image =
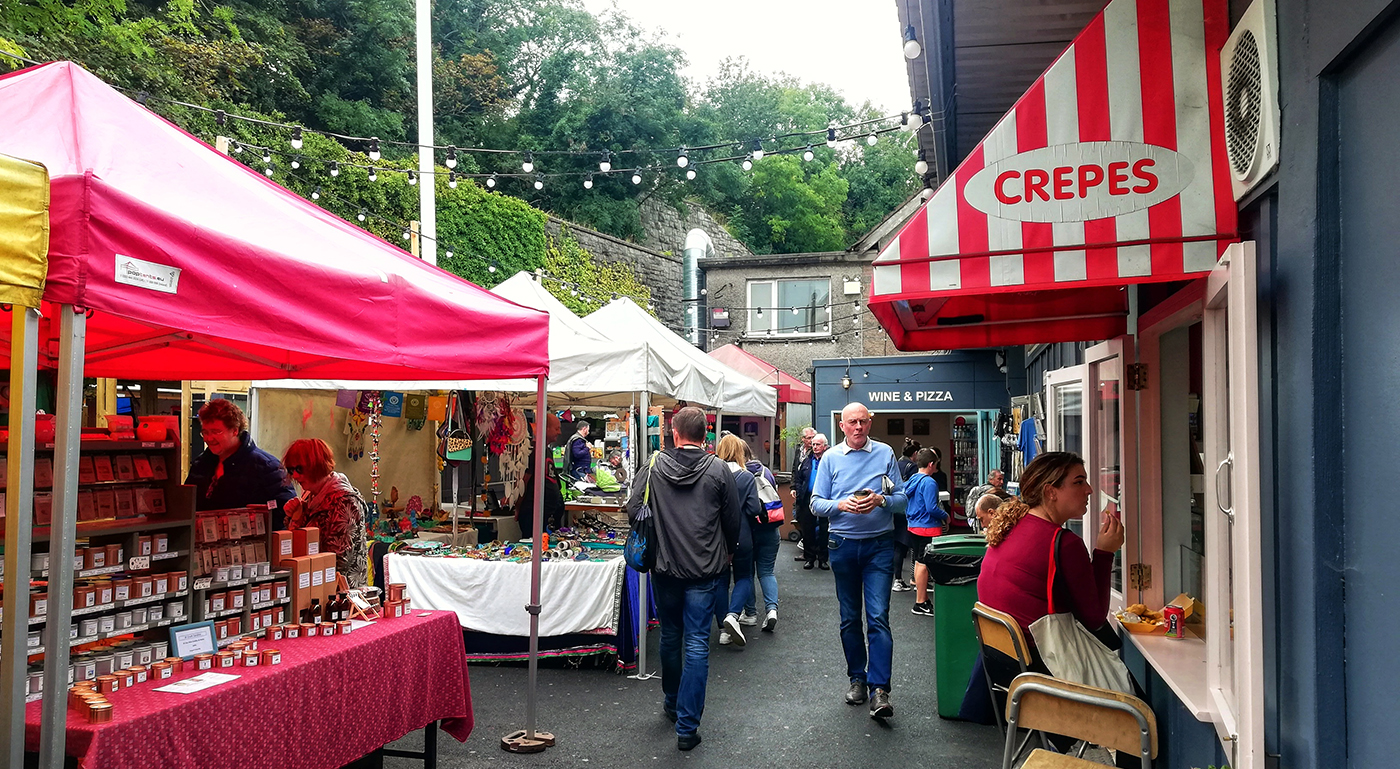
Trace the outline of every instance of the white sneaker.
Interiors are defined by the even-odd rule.
[[[905,592],[910,591],[914,588],[902,579],[898,579],[893,582],[892,591],[895,592]]]
[[[739,616],[738,620],[741,625],[750,626],[757,626],[759,623],[758,615],[746,609]]]
[[[746,645],[746,639],[738,621],[738,615],[731,613],[724,618],[722,625],[723,629],[728,633],[733,644],[740,647]],[[725,643],[721,635],[721,644]]]
[[[776,608],[768,611],[763,622],[761,630],[769,632],[773,631],[778,620]]]
[[[730,645],[732,641],[731,635],[727,631],[721,630],[719,637],[719,645]]]

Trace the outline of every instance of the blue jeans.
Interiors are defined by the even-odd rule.
[[[660,649],[664,703],[667,711],[677,713],[676,734],[682,736],[696,734],[703,710],[708,676],[711,621],[715,611],[717,586],[728,578],[679,579],[657,574],[652,577],[658,617],[661,626]]]
[[[891,533],[868,539],[850,539],[831,533],[828,538],[829,561],[835,580],[836,593],[840,610],[840,633],[850,681],[866,683],[871,687],[889,690],[892,664],[892,637],[889,624],[889,602],[893,579],[894,543]],[[866,628],[862,629],[862,610]]]
[[[778,609],[778,586],[774,570],[780,543],[778,526],[756,526],[753,530],[753,560],[765,605],[765,611]],[[752,613],[756,613],[754,595],[751,589],[745,595],[746,602],[745,609]]]

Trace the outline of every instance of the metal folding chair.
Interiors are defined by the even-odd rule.
[[[1148,705],[1138,698],[1118,692],[1065,681],[1037,673],[1024,673],[1011,682],[1008,693],[1006,737],[1002,768],[1010,769],[1025,746],[1024,740],[1017,744],[1017,730],[1021,728],[1066,736],[1122,752],[1137,753],[1144,769],[1150,769],[1158,748],[1155,715]],[[1076,757],[1035,748],[1020,769],[1082,769],[1101,765]]]

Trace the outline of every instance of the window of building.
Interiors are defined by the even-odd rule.
[[[766,335],[783,336],[828,334],[830,330],[830,279],[822,278],[749,281],[748,286],[748,335]]]

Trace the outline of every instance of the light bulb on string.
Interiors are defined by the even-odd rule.
[[[829,127],[827,131],[827,136],[826,143],[828,147],[834,149],[837,145],[836,131],[834,127]]]
[[[594,183],[593,181],[592,174],[588,172],[585,176],[583,183],[583,187],[586,189],[591,189]]]
[[[809,144],[804,151],[802,157],[805,162],[811,162],[814,158],[814,153],[810,144]]]
[[[741,166],[744,171],[749,171],[752,169],[753,165],[752,161],[748,158],[746,158],[742,161]]]
[[[449,259],[453,258],[453,253],[455,253],[451,250],[446,250],[445,253],[445,257]]]
[[[608,150],[604,150],[601,155],[601,159],[599,163],[599,168],[602,172],[606,173],[610,171],[612,166],[611,163],[611,152]]]
[[[526,151],[522,165],[522,170],[526,173],[530,173],[534,171],[533,155],[531,151]]]
[[[369,146],[368,158],[372,161],[376,161],[380,160],[382,156],[380,150],[378,137],[372,137]]]
[[[639,171],[634,171],[631,177],[631,181],[634,185],[638,185],[642,182],[642,177]]]
[[[686,169],[686,176],[687,180],[695,180],[697,173],[696,168],[692,166]]]
[[[372,182],[377,180],[377,169],[371,167],[368,171],[368,180]]]
[[[262,159],[265,164],[270,164],[272,161],[272,159],[270,151],[264,150]]]
[[[906,27],[904,35],[903,54],[907,60],[912,60],[918,58],[922,50],[920,43],[918,42],[915,28],[911,23]]]
[[[445,162],[446,167],[453,170],[457,165],[457,148],[454,146],[449,146]]]
[[[407,181],[410,186],[416,186],[417,182],[417,178],[414,171],[410,170],[407,173]]]
[[[901,112],[901,122],[899,128],[905,131],[912,131],[912,124],[909,112]]]
[[[303,146],[303,132],[300,126],[294,128],[292,134],[290,142],[291,147],[295,150],[300,150]]]
[[[340,173],[340,168],[338,162],[333,161],[330,166],[329,171],[329,175],[332,177],[337,177]]]
[[[921,191],[920,195],[923,200],[928,200],[932,198],[935,192],[933,188],[929,186],[925,186]]]
[[[447,183],[449,187],[453,189],[457,188],[457,178],[454,171],[450,171],[449,174]]]
[[[542,190],[544,186],[543,176],[541,173],[537,173],[534,180],[533,185],[536,190]]]
[[[367,215],[367,209],[361,208],[357,215],[358,221],[362,222],[366,221]]]
[[[296,155],[298,156],[294,156],[291,162],[291,168],[295,170],[300,168],[302,164],[301,155]]]
[[[681,147],[677,159],[677,163],[678,167],[684,168],[689,164],[689,160],[687,150],[685,147]]]
[[[311,200],[319,200],[321,196],[321,188],[318,186],[312,191],[311,196]]]
[[[494,258],[488,267],[488,271],[494,274],[498,269],[498,262]]]
[[[914,166],[915,173],[922,176],[928,172],[929,167],[926,158],[925,150],[919,149],[917,155],[918,158]]]
[[[402,238],[407,241],[411,239],[411,233],[409,229],[405,228],[402,234]]]
[[[877,143],[878,139],[878,135],[876,131],[872,130],[868,135],[866,139],[866,143],[871,146],[873,146]]]
[[[493,172],[490,177],[486,181],[486,187],[493,189],[497,186],[497,175]]]
[[[792,314],[796,315],[800,314],[800,311],[798,307],[793,307],[792,310]]]
[[[758,307],[757,309],[756,307],[756,313],[758,318],[762,318],[763,316],[763,311],[762,307]]]
[[[765,153],[760,139],[755,138],[752,143],[751,151],[751,155],[754,161],[759,161],[763,159]]]
[[[271,178],[274,174],[274,170],[270,165],[264,169],[264,173],[267,177]]]

